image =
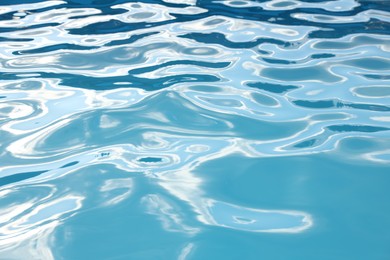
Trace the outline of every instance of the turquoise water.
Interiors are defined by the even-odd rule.
[[[0,8],[0,259],[346,259],[390,259],[390,2],[354,0],[316,1],[279,0],[275,1],[175,0],[133,2],[124,0],[109,1],[89,0],[45,1],[29,0],[3,1]]]

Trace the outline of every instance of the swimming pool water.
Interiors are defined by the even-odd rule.
[[[377,0],[299,0],[248,1],[234,0],[146,0],[142,1],[62,0],[43,1],[35,0],[0,1],[0,259],[343,259],[390,259],[390,2]]]

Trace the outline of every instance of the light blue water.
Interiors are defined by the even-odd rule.
[[[175,0],[133,2],[124,0],[0,1],[0,259],[337,259],[390,259],[390,2],[354,0],[316,1],[279,0],[275,1]]]

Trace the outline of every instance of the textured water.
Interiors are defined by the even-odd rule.
[[[89,0],[46,1],[26,0],[1,1],[0,9],[0,259],[343,259],[390,259],[390,1],[355,0],[313,1],[281,0],[274,1],[146,0],[141,2]]]

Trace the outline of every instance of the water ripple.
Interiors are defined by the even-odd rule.
[[[143,258],[187,259],[195,255],[199,258],[219,258],[203,252],[205,234],[225,239],[250,233],[302,233],[323,225],[325,217],[315,207],[328,199],[308,190],[322,181],[320,166],[312,166],[311,162],[323,158],[335,162],[343,158],[344,168],[359,164],[382,172],[389,165],[390,112],[390,10],[387,1],[358,1],[352,0],[318,1],[278,0],[266,1],[237,1],[173,0],[130,2],[125,0],[107,1],[28,1],[18,0],[0,5],[0,259],[78,259],[88,257],[107,259],[114,256],[122,259]],[[250,179],[263,173],[251,166],[266,159],[288,163],[295,158],[308,162],[285,189],[278,186],[273,188],[285,198],[276,203],[278,195],[268,198],[273,204],[259,198],[270,191],[258,189],[248,198],[244,187],[234,193],[231,185],[223,192],[213,189],[214,183],[226,183],[235,178],[251,187]],[[115,253],[106,251],[107,242],[105,232],[115,239]],[[239,169],[233,163],[235,157],[248,162]],[[247,252],[253,252],[250,240],[259,234],[248,235]],[[285,165],[284,173],[297,166]],[[272,171],[277,175],[278,163],[274,163]],[[348,214],[337,211],[326,222],[336,215]],[[223,178],[215,172],[225,170]]]

